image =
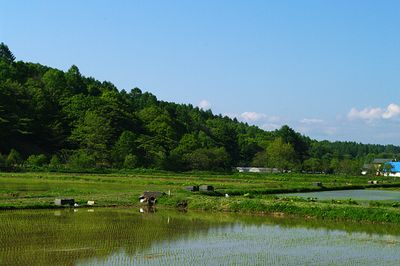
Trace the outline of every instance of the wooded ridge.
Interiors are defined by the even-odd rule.
[[[129,91],[119,90],[110,82],[105,81],[101,82],[91,77],[82,76],[77,66],[72,66],[65,72],[39,64],[17,61],[7,46],[1,42],[0,49],[0,169],[11,169],[18,166],[54,166],[65,165],[78,168],[152,168],[178,171],[195,170],[228,170],[236,166],[250,166],[270,167],[286,170],[334,173],[358,173],[362,165],[376,157],[385,158],[396,158],[400,152],[400,147],[392,145],[363,144],[352,142],[339,142],[317,141],[301,134],[286,126],[274,131],[265,131],[259,128],[225,116],[213,114],[211,110],[203,110],[190,104],[178,104],[159,100],[152,94],[136,88]]]

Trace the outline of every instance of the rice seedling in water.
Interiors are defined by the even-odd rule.
[[[222,214],[163,212],[141,214],[135,209],[106,209],[96,208],[94,212],[66,210],[38,210],[4,211],[0,213],[0,262],[6,265],[178,265],[306,265],[314,264],[347,265],[375,265],[379,264],[394,265],[400,260],[400,229],[371,224],[322,222],[317,220],[306,221],[302,219]]]

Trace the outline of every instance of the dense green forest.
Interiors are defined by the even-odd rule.
[[[250,166],[271,167],[283,170],[336,173],[358,173],[362,165],[376,157],[393,158],[400,154],[400,147],[391,145],[377,145],[343,142],[316,141],[296,132],[288,126],[269,132],[228,117],[214,114],[209,110],[203,110],[188,104],[178,104],[159,100],[153,95],[136,88],[129,91],[117,89],[112,83],[82,76],[78,68],[73,65],[65,72],[39,64],[17,61],[7,46],[1,42],[0,49],[0,169],[10,170],[23,167],[69,167],[77,169],[92,168],[151,168],[180,171],[193,170],[228,170],[236,166]]]

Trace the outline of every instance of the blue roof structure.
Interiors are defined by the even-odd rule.
[[[400,162],[388,162],[384,164],[388,164],[392,165],[392,167],[391,172],[394,173],[400,173]]]

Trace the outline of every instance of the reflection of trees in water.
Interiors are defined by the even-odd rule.
[[[225,224],[216,220],[198,219],[176,213],[139,214],[134,210],[96,209],[93,214],[84,209],[80,209],[76,214],[71,210],[56,211],[55,216],[53,211],[42,210],[26,211],[13,211],[3,212],[0,217],[0,263],[8,265],[53,265],[58,264],[73,265],[79,260],[95,257],[100,258],[122,249],[127,255],[134,255],[149,248],[154,243],[162,241],[178,239],[184,237],[189,237],[206,231],[211,227],[221,227]]]
[[[400,229],[396,226],[388,226],[372,224],[363,224],[347,222],[333,222],[302,218],[259,216],[211,213],[191,213],[183,214],[175,212],[139,213],[131,209],[96,209],[93,214],[85,209],[81,209],[76,213],[71,210],[63,210],[51,211],[47,210],[7,211],[0,213],[0,263],[7,265],[75,265],[78,261],[94,258],[101,259],[113,253],[122,251],[130,256],[145,252],[154,244],[167,241],[174,241],[180,239],[190,240],[201,234],[213,233],[233,227],[239,224],[245,226],[278,225],[283,228],[301,228],[335,230],[342,230],[348,232],[364,232],[368,234],[383,234],[400,235]]]
[[[349,233],[363,233],[379,235],[400,235],[400,227],[396,224],[390,224],[366,222],[348,221],[322,220],[324,219],[310,218],[298,217],[286,215],[276,217],[274,216],[262,216],[242,215],[239,222],[251,225],[266,225],[270,224],[273,226],[278,225],[283,228],[305,228],[317,230],[337,230]]]

